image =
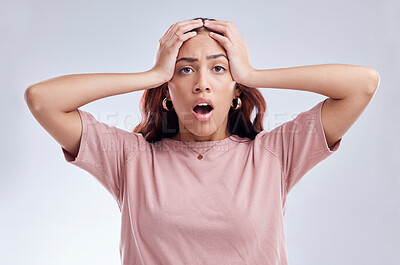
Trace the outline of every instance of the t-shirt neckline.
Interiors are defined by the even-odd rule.
[[[176,145],[180,145],[194,147],[206,147],[215,145],[216,146],[226,145],[226,144],[234,142],[235,143],[236,141],[241,139],[240,137],[234,134],[232,134],[232,135],[228,137],[221,140],[211,141],[198,141],[200,142],[194,141],[182,141],[169,138],[164,138],[161,140],[165,140],[165,141]]]

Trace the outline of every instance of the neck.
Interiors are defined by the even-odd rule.
[[[213,141],[219,141],[227,138],[232,134],[230,134],[227,132],[221,135],[215,134],[210,135],[206,136],[199,136],[193,135],[191,132],[183,133],[180,132],[177,134],[170,138],[173,139],[181,141],[192,141],[196,142]]]

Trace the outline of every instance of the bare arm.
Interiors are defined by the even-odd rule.
[[[360,116],[372,99],[379,85],[380,79],[378,72],[374,69],[366,66],[362,66],[339,64],[327,64],[323,65],[316,65],[286,68],[277,69],[255,70],[248,86],[268,88],[294,89],[318,93],[329,97],[322,109],[322,121],[327,143],[331,147],[344,135]]]
[[[248,86],[262,88],[269,88],[290,89],[314,92],[335,99],[342,99],[355,94],[366,94],[370,95],[374,93],[377,87],[377,82],[379,76],[376,70],[367,66],[363,66],[344,64],[321,64],[319,65],[311,65],[295,67],[272,69],[259,70],[255,69],[249,79]]]
[[[31,111],[49,110],[63,112],[67,113],[93,101],[103,98],[111,96],[142,90],[159,86],[165,82],[157,72],[151,70],[140,73],[105,73],[83,74],[77,74],[61,76],[49,79],[29,86],[25,92],[25,99]]]
[[[48,133],[66,150],[75,157],[78,153],[82,129],[80,115],[76,109],[88,103],[102,98],[156,87],[166,82],[162,75],[153,69],[142,73],[109,73],[79,74],[67,75],[49,79],[32,85],[25,90],[24,97],[27,104],[31,112],[35,118]]]
[[[27,88],[24,94],[25,101],[33,115],[45,130],[66,150],[72,155],[76,157],[78,153],[82,131],[82,126],[80,116],[77,109],[82,106],[93,101],[106,97],[157,87],[167,82],[173,77],[175,64],[179,49],[184,41],[196,35],[193,32],[185,33],[195,28],[201,27],[204,23],[200,20],[189,20],[176,23],[171,26],[160,40],[155,59],[156,59],[155,65],[148,71],[139,73],[111,73],[77,74],[62,76],[46,80],[32,85]]]

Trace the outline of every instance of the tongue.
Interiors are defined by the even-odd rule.
[[[213,109],[209,106],[196,106],[194,109],[195,112],[200,114],[204,114],[208,113]]]

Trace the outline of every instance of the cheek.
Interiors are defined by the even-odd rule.
[[[190,103],[191,105],[190,99],[186,98],[184,93],[175,87],[175,89],[172,89],[170,86],[170,96],[172,100],[174,107],[174,108],[177,113],[181,113],[183,115],[190,112],[191,115]]]
[[[169,94],[171,98],[175,103],[175,101],[179,102],[179,99],[181,94],[179,90],[179,86],[175,86],[177,85],[174,83],[168,83],[169,93]]]
[[[227,116],[231,108],[232,102],[233,104],[233,99],[234,95],[233,91],[229,91],[223,95],[224,98],[219,101],[219,106],[217,109],[218,115]]]
[[[218,107],[214,108],[214,113],[219,119],[223,119],[228,115],[231,105],[232,102],[230,100],[228,95],[225,95],[226,98],[222,98],[222,99],[218,101],[217,106]]]
[[[229,90],[229,92],[233,93],[236,87],[236,83],[237,84],[235,81],[231,81],[233,82],[230,82],[228,86]]]

